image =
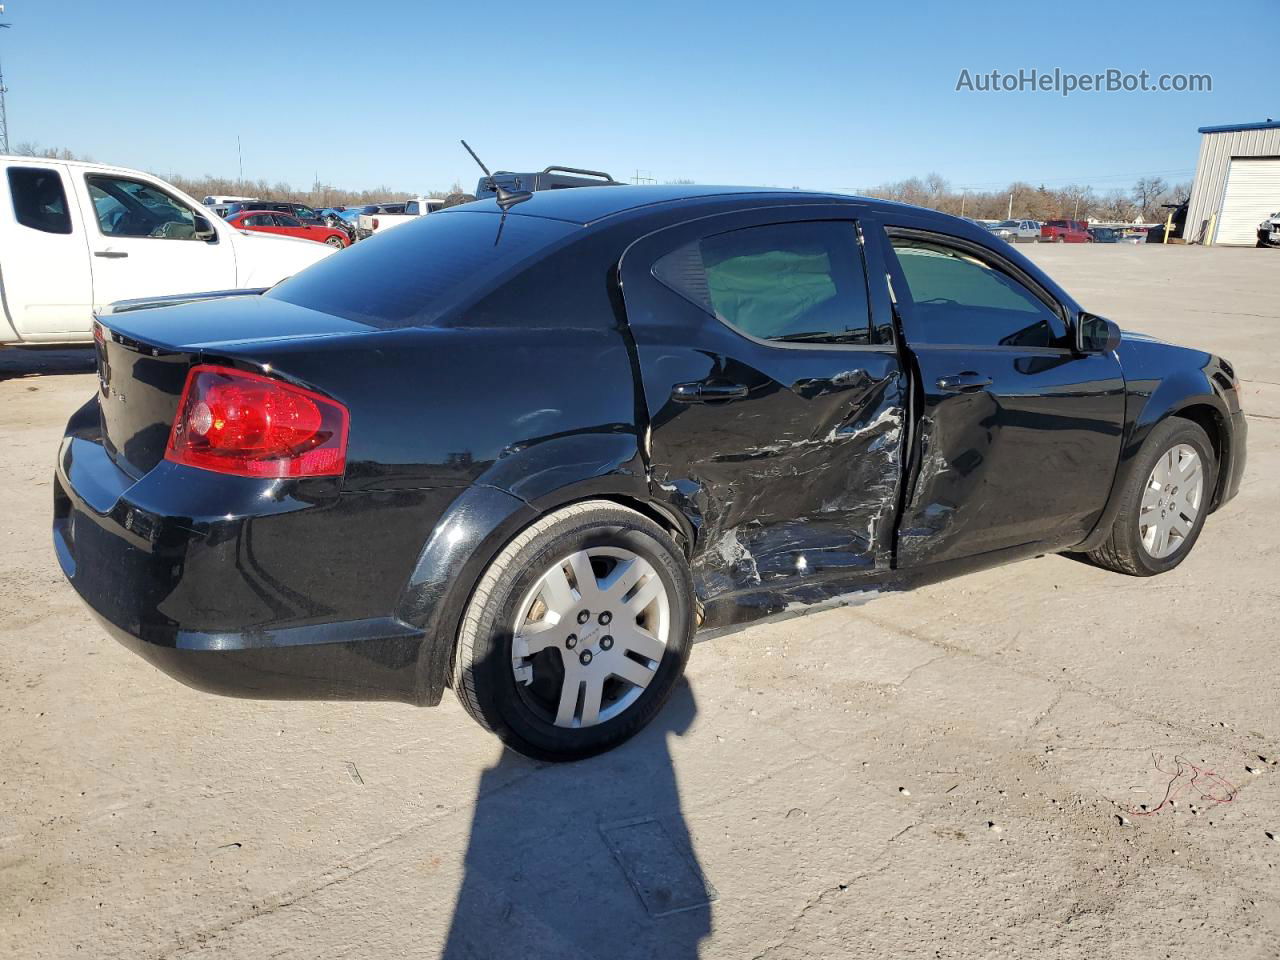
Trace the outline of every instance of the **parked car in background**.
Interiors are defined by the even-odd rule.
[[[103,317],[97,361],[102,388],[68,423],[53,479],[52,539],[64,574],[111,634],[159,668],[201,690],[252,697],[379,699],[433,706],[449,685],[467,712],[514,749],[547,761],[581,758],[620,744],[652,719],[679,682],[696,628],[723,630],[885,585],[902,588],[1025,557],[1071,550],[1112,571],[1147,577],[1174,569],[1191,553],[1208,515],[1239,492],[1248,430],[1232,365],[1215,355],[1129,334],[1087,310],[1012,246],[955,217],[902,204],[801,191],[679,186],[543,191],[510,205],[476,202],[424,217],[257,295]]]
[[[1045,242],[1070,243],[1084,243],[1091,242],[1087,221],[1058,219],[1046,221],[1040,230],[1040,241]]]
[[[1272,214],[1259,225],[1257,246],[1261,247],[1274,246],[1280,246],[1280,211]]]
[[[612,186],[620,184],[607,172],[562,166],[549,166],[538,172],[518,173],[507,171],[497,171],[480,179],[474,194],[477,200],[495,196],[495,183],[510,192],[516,193],[524,191],[532,192],[586,186]]]
[[[323,220],[318,212],[306,204],[295,202],[264,200],[235,201],[227,205],[228,216],[245,211],[272,211],[288,214],[308,224],[322,224]]]
[[[342,249],[350,244],[345,230],[320,224],[308,224],[288,214],[268,211],[244,211],[227,217],[227,222],[238,229],[298,238],[325,244]]]
[[[321,223],[325,226],[341,230],[346,237],[348,245],[355,241],[355,225],[343,216],[348,208],[342,206],[322,208],[318,213]]]
[[[1088,232],[1092,242],[1099,243],[1119,243],[1122,238],[1122,232],[1118,229],[1106,227],[1089,227]]]
[[[1011,243],[1022,242],[1038,242],[1040,238],[1040,225],[1038,221],[1025,219],[1000,221],[987,227],[993,234]]]
[[[236,196],[207,196],[201,201],[204,205],[220,216],[225,217],[229,211],[230,204],[238,202],[247,202],[255,200],[257,198]]]
[[[267,287],[329,255],[333,249],[284,237],[243,234],[171,184],[141,171],[95,163],[0,155],[0,315],[0,344],[81,343],[92,339],[92,314],[116,300],[247,287]]]
[[[444,200],[436,198],[417,197],[397,205],[393,204],[381,205],[376,212],[360,214],[357,236],[362,239],[411,222],[419,217],[440,210]]]

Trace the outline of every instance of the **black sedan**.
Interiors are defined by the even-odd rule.
[[[110,633],[166,672],[200,689],[248,697],[388,699],[433,706],[449,685],[468,711],[514,749],[539,758],[570,759],[605,750],[637,732],[660,708],[684,668],[694,635],[845,598],[873,587],[904,587],[1045,552],[1071,552],[1118,572],[1145,577],[1175,568],[1192,548],[1209,514],[1237,493],[1245,460],[1245,422],[1232,366],[1214,355],[1127,333],[1087,311],[1025,258],[982,228],[939,213],[871,200],[788,191],[612,186],[483,199],[414,222],[318,264],[267,292],[105,315],[96,330],[100,390],[70,421],[56,464],[53,535],[64,573]]]

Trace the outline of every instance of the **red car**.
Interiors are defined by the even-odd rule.
[[[1093,238],[1088,231],[1088,225],[1086,221],[1060,219],[1046,221],[1041,228],[1041,242],[1078,243],[1085,243],[1092,242]]]
[[[288,214],[266,211],[243,211],[227,217],[227,222],[237,229],[289,236],[325,243],[339,248],[348,246],[348,239],[344,231],[323,225],[309,225]]]

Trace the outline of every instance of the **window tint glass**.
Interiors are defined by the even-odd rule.
[[[380,328],[396,328],[431,324],[445,312],[488,290],[511,270],[554,243],[582,229],[572,224],[527,216],[451,211],[439,216],[423,217],[381,236],[377,243],[357,243],[340,256],[327,258],[276,286],[267,296]]]
[[[911,238],[894,237],[892,241],[913,302],[909,338],[927,343],[984,346],[1054,346],[1052,312],[1039,298],[1019,282],[973,254],[943,244]]]
[[[284,227],[301,227],[302,223],[295,217],[285,214],[276,214],[275,218],[277,225]]]
[[[653,267],[656,278],[739,331],[760,339],[822,343],[869,343],[869,317],[865,270],[854,224],[846,221],[812,221],[753,227],[705,238],[665,256]]]
[[[95,175],[90,175],[86,179],[101,231],[104,235],[122,237],[141,237],[176,240],[195,240],[195,213],[157,188],[139,181]]]
[[[21,225],[49,233],[70,234],[72,230],[65,190],[59,172],[51,169],[11,167],[8,172],[9,185],[16,219]]]

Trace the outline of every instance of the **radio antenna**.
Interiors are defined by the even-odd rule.
[[[505,213],[511,206],[532,198],[532,193],[528,191],[509,191],[498,183],[487,167],[465,140],[460,140],[461,143],[485,174],[490,187],[494,191],[497,203]]]

